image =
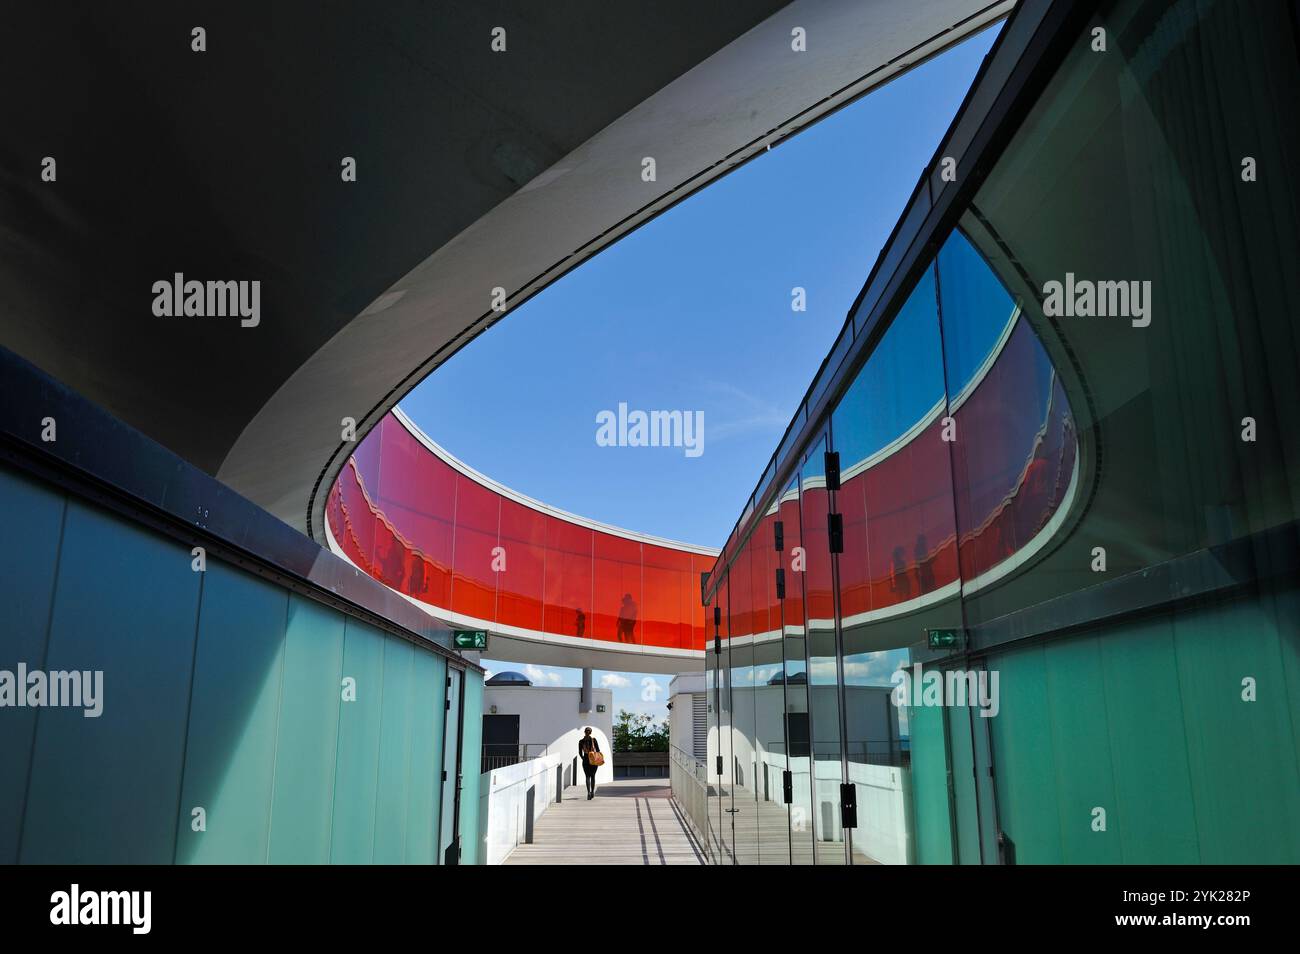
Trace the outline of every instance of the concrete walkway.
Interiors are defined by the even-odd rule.
[[[510,865],[631,865],[705,864],[704,855],[679,807],[671,798],[668,779],[631,779],[599,785],[595,799],[587,801],[583,786],[568,787],[561,803],[550,806],[534,827],[534,843],[518,845],[503,863]]]

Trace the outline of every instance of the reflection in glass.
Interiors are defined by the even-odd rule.
[[[788,822],[790,834],[790,860],[792,864],[813,864],[814,847],[810,720],[808,700],[808,674],[804,620],[803,573],[795,569],[795,559],[802,546],[799,510],[799,487],[797,477],[780,497],[778,515],[783,531],[783,550],[778,556],[785,575],[786,595],[779,607],[782,638],[782,670],[780,676],[784,691],[784,738],[785,768],[790,774],[791,801],[788,807]]]
[[[813,816],[812,820],[816,843],[816,863],[821,864],[846,864],[844,837],[839,809],[842,760],[833,581],[827,526],[831,503],[824,476],[824,456],[826,445],[824,438],[812,448],[801,474],[801,524],[806,563],[804,574],[806,629],[808,648],[808,691],[810,696]]]
[[[754,604],[751,574],[753,552],[752,537],[729,570],[730,613],[729,646],[732,725],[731,740],[732,824],[736,862],[740,864],[758,864],[759,850],[755,780],[757,765],[755,746],[755,718],[753,676],[753,636]]]
[[[841,460],[841,488],[835,497],[845,528],[844,550],[837,558],[842,631],[846,744],[849,780],[856,788],[858,827],[850,833],[852,863],[908,864],[917,861],[911,759],[917,743],[943,752],[942,733],[913,739],[895,674],[911,665],[910,648],[928,627],[961,626],[951,463],[942,427],[947,406],[934,268],[926,271],[832,414],[832,436]],[[946,801],[934,807],[933,818],[946,821]]]
[[[714,605],[720,609],[720,624],[713,628],[718,637],[716,644],[712,640],[707,654],[711,669],[711,713],[708,752],[710,785],[709,792],[711,825],[716,825],[711,834],[711,850],[717,864],[735,864],[733,813],[732,737],[729,628],[729,594],[728,577],[724,575],[714,595]],[[715,644],[721,652],[714,652]]]
[[[775,502],[757,526],[750,540],[753,611],[751,615],[753,629],[751,678],[746,683],[754,705],[755,787],[759,849],[758,858],[760,864],[789,864],[789,813],[783,799],[783,774],[785,767],[784,699],[780,612],[775,583],[778,554],[774,550],[774,526],[778,512]]]

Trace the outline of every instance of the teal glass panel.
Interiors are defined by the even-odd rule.
[[[383,691],[373,861],[377,864],[398,864],[404,862],[412,712],[414,691],[413,680],[413,661],[414,647],[407,641],[391,636],[385,636],[383,656]]]
[[[0,468],[0,523],[9,539],[20,543],[0,547],[0,596],[5,608],[4,626],[0,628],[0,668],[16,673],[18,664],[25,663],[29,669],[43,669],[64,510],[64,497],[15,474]],[[19,840],[28,780],[37,709],[7,708],[0,715],[0,803],[0,864],[17,863]]]
[[[949,865],[953,862],[952,828],[948,790],[947,748],[944,727],[944,710],[936,706],[915,706],[907,710],[909,728],[913,833],[913,860],[919,864]]]
[[[438,857],[443,864],[454,863],[459,856],[451,853],[457,851],[458,799],[460,769],[458,748],[461,731],[461,720],[464,674],[462,670],[450,670],[446,684],[444,704],[445,714],[442,755],[442,791],[440,808]]]
[[[330,861],[337,864],[363,864],[371,862],[374,843],[377,780],[383,687],[383,656],[385,636],[373,627],[350,618],[345,623],[343,677],[355,690],[355,700],[342,699],[339,718],[337,768],[335,778]]]
[[[82,708],[46,708],[39,713],[20,860],[25,863],[171,863],[175,857],[177,816],[201,576],[192,570],[189,550],[80,503],[68,502],[45,668],[103,672],[103,710],[98,718],[84,718]]]
[[[177,861],[184,863],[265,864],[268,857],[271,799],[275,770],[284,640],[288,601],[286,591],[220,563],[209,562],[204,578],[186,749],[185,771],[177,830]],[[205,813],[201,827],[195,810]]]
[[[344,616],[320,604],[292,594],[289,599],[277,748],[274,795],[272,800],[269,862],[275,864],[321,864],[328,863],[340,709],[344,643]]]
[[[481,761],[482,731],[483,677],[481,672],[471,670],[465,672],[464,687],[465,697],[461,771],[462,777],[460,835],[462,849],[461,864],[480,864],[483,858],[483,849],[479,831],[480,795],[479,788]]]
[[[441,788],[441,776],[446,665],[444,659],[416,648],[413,658],[413,697],[411,719],[410,760],[404,861],[408,864],[433,864],[438,862],[436,837]]]

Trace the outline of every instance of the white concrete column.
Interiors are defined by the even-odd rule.
[[[592,669],[588,667],[582,670],[582,689],[579,701],[579,713],[589,713],[592,708]]]

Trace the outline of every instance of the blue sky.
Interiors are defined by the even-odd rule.
[[[702,545],[721,546],[824,356],[995,35],[987,30],[808,129],[698,193],[608,248],[508,315],[418,386],[400,405],[426,433],[464,462],[510,487],[560,508],[629,529]],[[631,409],[704,412],[703,454],[689,458],[682,447],[598,447],[596,415],[624,403]],[[791,311],[791,288],[806,288],[807,311]]]
[[[464,462],[508,486],[560,508],[629,529],[699,544],[721,546],[837,332],[997,32],[990,29],[867,96],[720,180],[602,252],[513,312],[448,362],[404,399],[401,406],[431,437]],[[688,458],[682,448],[598,446],[596,415],[623,402],[631,409],[704,411],[703,454]],[[614,690],[614,706],[665,718],[669,677],[597,671],[593,683]],[[539,685],[579,686],[579,670],[484,660],[489,671],[519,670]],[[807,311],[791,310],[791,289],[806,288]]]

